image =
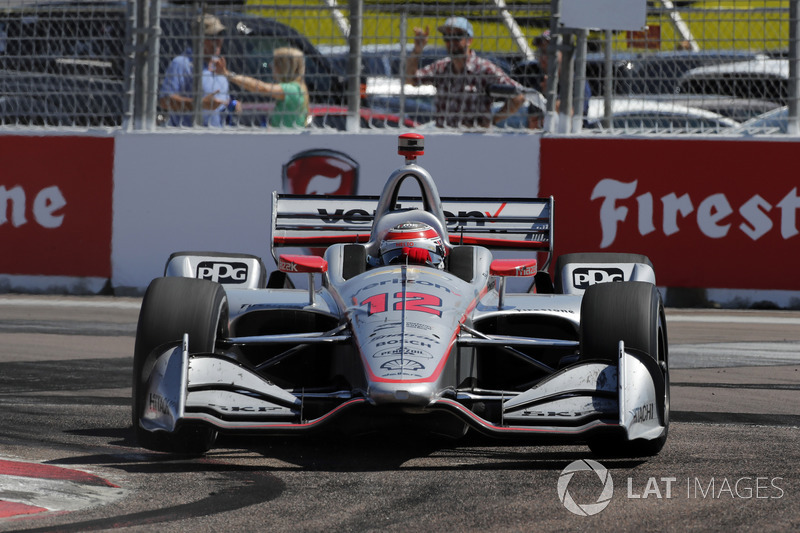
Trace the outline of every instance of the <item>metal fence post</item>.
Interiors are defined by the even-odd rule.
[[[161,5],[160,0],[149,0],[149,17],[148,32],[147,61],[147,74],[143,123],[143,129],[150,130],[154,130],[156,123],[156,113],[158,97],[158,90],[160,46],[160,36],[161,32],[160,23],[160,13]]]
[[[559,97],[560,101],[558,131],[560,133],[571,133],[573,102],[573,88],[575,81],[574,69],[575,65],[575,49],[574,38],[577,30],[572,29],[568,30],[561,29],[564,33],[563,36],[566,40],[558,47],[561,52],[561,65],[556,60],[556,67],[560,69],[562,78],[559,84]]]
[[[788,128],[787,133],[790,135],[798,135],[800,132],[800,119],[798,112],[800,105],[800,83],[798,83],[798,75],[800,75],[800,40],[798,39],[800,31],[798,16],[800,13],[800,0],[792,0],[790,3],[789,22],[789,48],[788,53],[789,69],[788,92]]]
[[[194,11],[196,15],[193,21],[192,57],[193,81],[192,92],[193,90],[193,127],[203,127],[203,122],[202,110],[203,90],[202,79],[204,55],[204,50],[203,46],[205,38],[204,32],[203,15],[206,11],[206,2],[204,1],[194,3]]]
[[[360,131],[361,67],[361,41],[363,18],[363,5],[361,0],[349,0],[350,14],[350,29],[348,37],[349,53],[347,72],[347,98],[348,102],[347,131],[356,132]]]
[[[133,69],[132,100],[133,106],[132,121],[133,129],[138,130],[143,128],[145,103],[146,65],[146,37],[148,29],[148,1],[139,1],[135,2],[135,9],[134,30],[130,33],[134,36],[133,43]]]
[[[547,110],[545,116],[543,127],[543,131],[552,133],[555,132],[558,125],[558,114],[556,110],[556,103],[558,96],[557,86],[559,77],[557,61],[557,50],[561,44],[561,36],[558,32],[558,23],[560,16],[560,0],[551,0],[550,34],[552,39],[547,49],[548,57],[548,80],[546,88]]]
[[[135,90],[134,84],[135,80],[134,72],[135,68],[136,52],[135,46],[137,25],[136,20],[136,7],[133,2],[128,2],[125,6],[124,46],[123,51],[124,56],[123,63],[123,91],[124,89],[121,126],[124,131],[130,130],[134,122],[133,118],[134,104],[133,97]]]
[[[583,122],[583,112],[585,100],[586,70],[586,58],[587,50],[588,30],[584,29],[577,32],[577,39],[575,61],[575,72],[573,88],[573,108],[571,133],[581,133]]]
[[[400,81],[399,108],[400,125],[402,126],[407,116],[406,109],[406,99],[405,86],[406,84],[405,73],[407,58],[407,43],[408,21],[408,12],[405,8],[400,14],[400,67],[399,65]]]
[[[613,35],[612,30],[605,30],[604,65],[603,83],[604,93],[603,99],[604,103],[603,125],[605,129],[610,129],[612,125],[612,105],[614,89],[612,51],[613,43],[612,39]]]

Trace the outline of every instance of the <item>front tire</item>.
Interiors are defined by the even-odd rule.
[[[184,333],[189,334],[189,350],[193,353],[214,351],[217,336],[227,336],[228,307],[226,294],[221,285],[209,281],[178,277],[164,277],[153,280],[145,293],[140,312],[135,343],[132,388],[132,421],[137,441],[143,447],[158,451],[197,454],[204,453],[212,447],[216,439],[216,430],[206,426],[181,426],[172,434],[148,431],[140,426],[139,420],[144,411],[147,381],[158,355],[152,351],[164,343],[182,340]]]
[[[616,364],[618,360],[618,344],[621,339],[626,347],[645,352],[655,359],[664,379],[664,393],[657,407],[663,418],[665,429],[661,436],[651,440],[637,439],[633,440],[604,438],[590,441],[589,447],[593,453],[600,456],[637,457],[653,456],[658,454],[666,442],[669,425],[669,379],[667,330],[663,303],[656,287],[647,282],[611,282],[590,286],[585,292],[581,306],[580,345],[581,359],[597,359]]]

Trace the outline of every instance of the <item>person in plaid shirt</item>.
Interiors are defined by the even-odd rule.
[[[433,84],[437,90],[435,102],[436,126],[441,127],[479,127],[486,128],[501,121],[514,114],[525,101],[522,86],[491,61],[479,57],[471,47],[473,32],[471,23],[464,17],[450,17],[438,29],[442,34],[449,55],[419,70],[419,57],[428,41],[429,29],[414,28],[415,37],[413,52],[409,55],[406,65],[406,79],[414,85]],[[487,89],[493,84],[512,85],[518,88],[519,94],[510,97],[499,111],[493,115],[491,111],[492,99]]]

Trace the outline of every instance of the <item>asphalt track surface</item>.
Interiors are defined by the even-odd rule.
[[[356,438],[226,439],[204,458],[182,458],[139,449],[130,437],[130,373],[139,300],[134,298],[9,296],[0,296],[0,531],[344,531],[553,531],[576,530],[641,531],[800,531],[800,313],[775,311],[667,310],[671,349],[672,413],[669,440],[660,455],[649,460],[595,459],[584,446],[529,446],[471,436],[455,443],[410,435],[386,435]]]

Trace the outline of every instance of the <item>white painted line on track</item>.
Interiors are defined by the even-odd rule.
[[[115,300],[111,299],[102,301],[94,300],[51,299],[47,298],[10,298],[8,299],[0,298],[0,306],[7,307],[19,306],[36,307],[63,307],[86,308],[138,309],[141,307],[141,300]]]
[[[670,368],[732,367],[737,366],[758,366],[795,365],[800,363],[800,342],[759,342],[720,343],[700,344],[677,344],[669,346]]]
[[[674,322],[722,323],[768,324],[781,325],[800,325],[800,317],[753,316],[755,315],[742,316],[722,315],[705,314],[689,315],[675,315],[671,316],[667,314],[667,323]]]

